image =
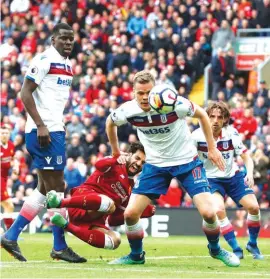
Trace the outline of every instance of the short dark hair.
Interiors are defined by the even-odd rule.
[[[143,145],[139,142],[134,142],[136,143],[131,143],[128,149],[128,152],[133,154],[137,152],[138,150],[144,153],[145,155],[145,151]]]
[[[229,124],[230,116],[230,112],[228,107],[224,102],[218,101],[220,102],[214,102],[211,104],[210,104],[206,110],[206,111],[209,117],[210,115],[214,109],[218,109],[220,110],[223,117],[226,121],[224,122],[223,127],[228,126]]]
[[[71,26],[66,23],[57,23],[59,24],[55,25],[52,32],[54,36],[57,36],[59,33],[60,29],[71,30],[71,31],[73,30]]]

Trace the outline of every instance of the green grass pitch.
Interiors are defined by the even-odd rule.
[[[143,265],[123,266],[115,265],[108,265],[108,261],[124,255],[129,252],[129,247],[125,235],[122,236],[122,244],[116,251],[110,251],[102,249],[96,249],[87,245],[73,236],[67,235],[67,241],[74,251],[87,258],[89,262],[82,264],[72,264],[60,261],[54,261],[50,258],[49,253],[51,248],[52,238],[51,234],[37,234],[31,235],[23,233],[19,244],[28,262],[22,263],[14,259],[1,248],[1,278],[220,278],[270,278],[270,239],[260,239],[259,242],[261,250],[265,256],[264,261],[255,261],[245,250],[245,257],[238,268],[230,268],[225,266],[222,262],[212,259],[208,254],[206,246],[206,239],[203,237],[171,236],[168,238],[155,238],[147,237],[144,242],[144,246],[146,253],[146,263]],[[239,240],[242,247],[246,245],[247,239],[241,238]],[[224,248],[228,249],[228,246],[222,238],[221,243]]]

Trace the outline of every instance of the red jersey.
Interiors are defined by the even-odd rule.
[[[8,141],[6,148],[2,145],[1,146],[0,156],[1,164],[1,178],[3,178],[7,179],[8,175],[8,172],[11,166],[11,162],[14,155],[14,146],[12,142],[10,141]]]
[[[116,206],[121,206],[119,205],[125,206],[127,203],[134,183],[133,179],[128,177],[128,175],[125,164],[119,164],[116,158],[108,157],[98,160],[95,166],[96,170],[87,180],[81,187],[89,187],[94,190],[98,193],[103,194],[111,198],[115,202]]]

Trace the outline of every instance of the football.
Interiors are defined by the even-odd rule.
[[[178,94],[174,88],[166,84],[160,84],[162,85],[157,85],[153,87],[149,94],[149,103],[152,108],[157,112],[161,114],[166,114],[171,112],[174,111],[176,102],[177,102],[177,98]]]

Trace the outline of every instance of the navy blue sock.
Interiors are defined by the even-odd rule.
[[[30,223],[30,221],[21,215],[19,215],[14,222],[7,232],[4,234],[5,236],[8,240],[17,241],[19,235],[24,228],[24,227]]]
[[[230,231],[230,232],[224,234],[224,237],[227,242],[233,250],[237,250],[235,249],[239,248],[239,245],[235,236],[234,231]]]
[[[61,228],[56,226],[52,226],[53,238],[53,248],[56,252],[57,251],[63,250],[67,248],[67,245],[65,240],[64,229]]]
[[[260,227],[248,227],[249,233],[249,243],[253,245],[257,245],[257,240],[260,229]]]
[[[143,244],[142,239],[129,239],[129,242],[131,250],[131,255],[140,255],[143,251]]]
[[[208,224],[204,219],[203,222],[203,230],[206,236],[209,243],[208,246],[213,254],[218,254],[220,250],[219,240],[220,232],[220,228],[217,222],[216,220],[216,222],[212,224]]]

